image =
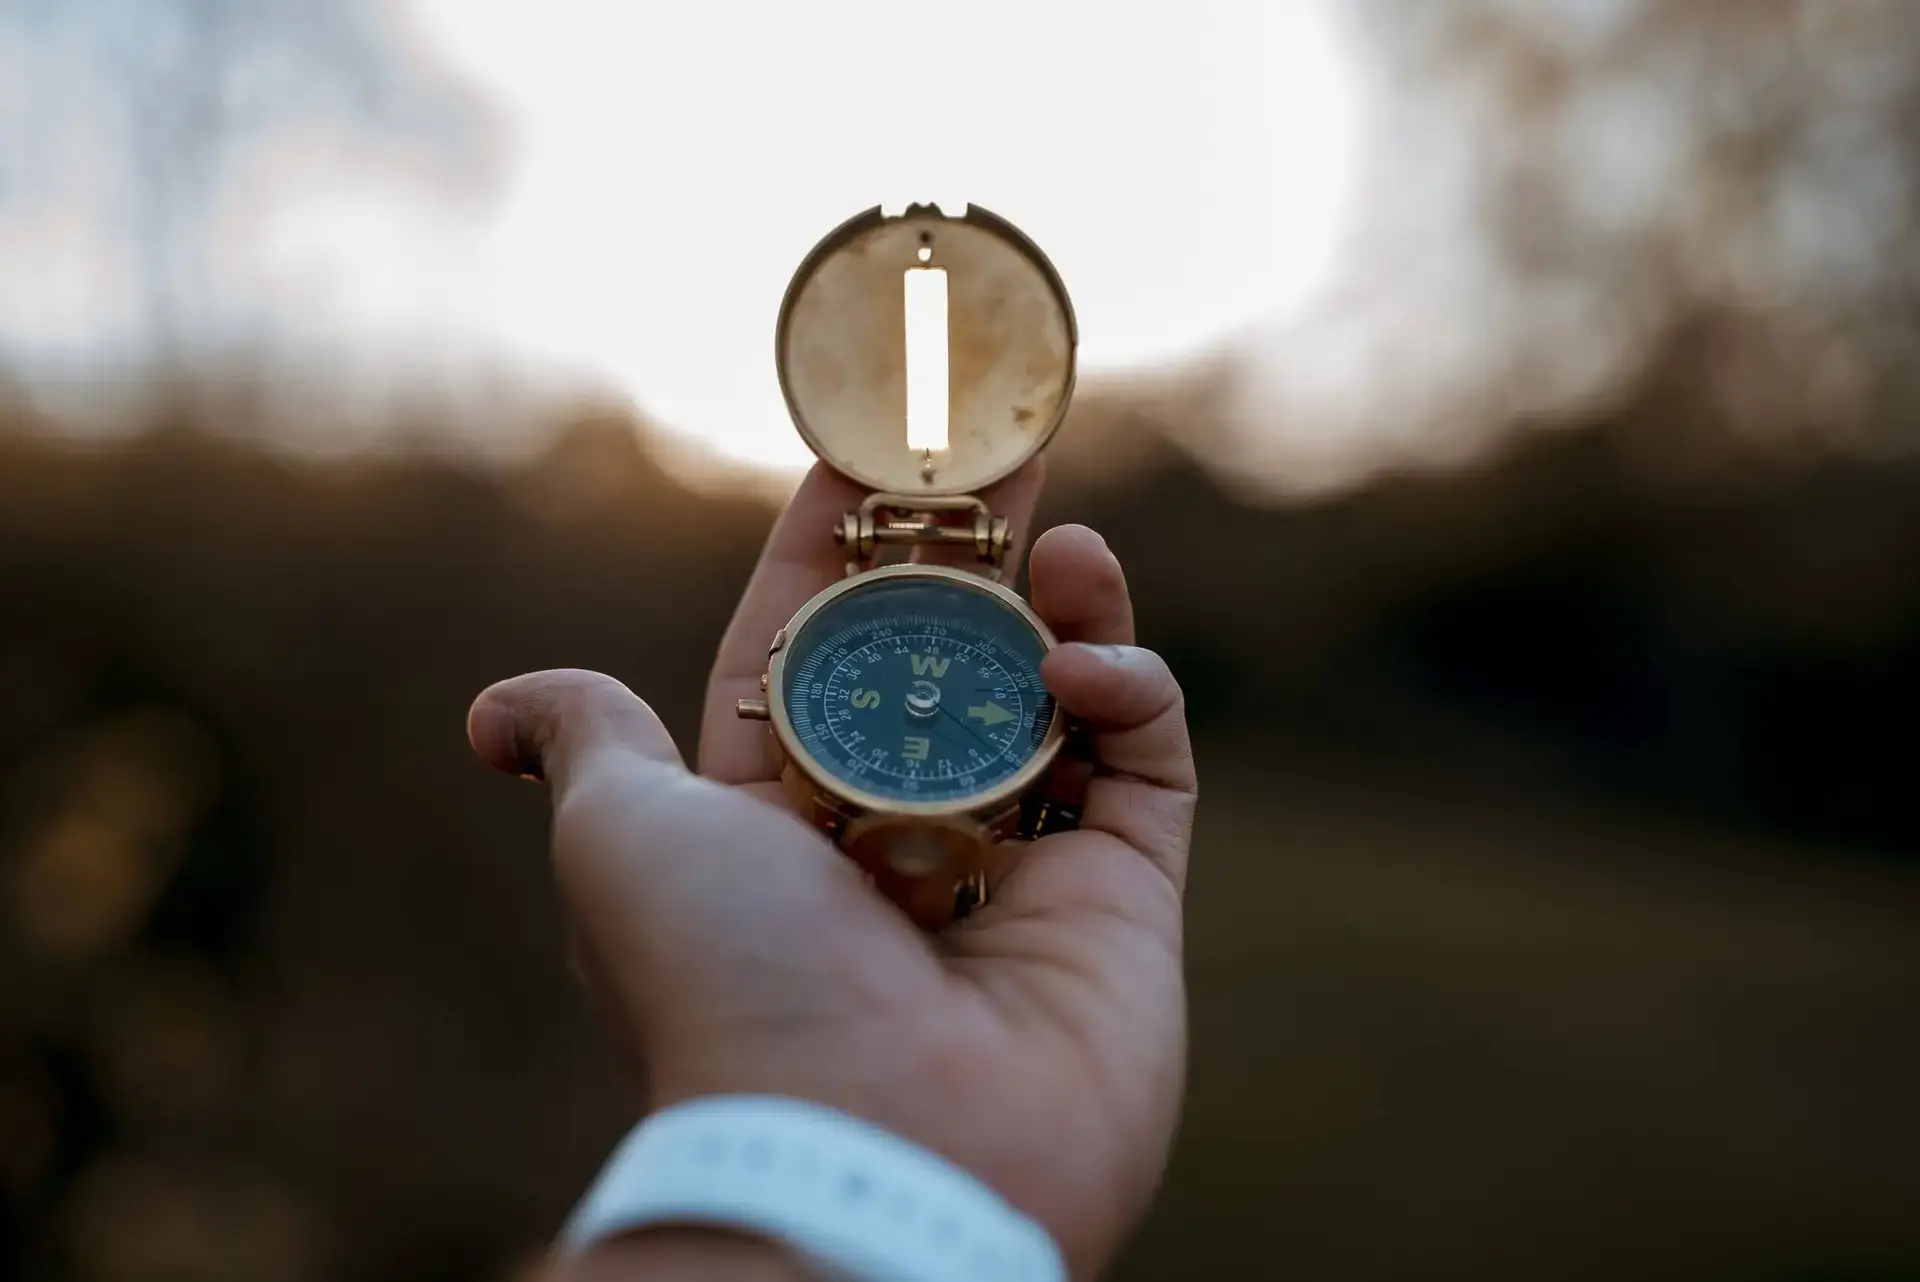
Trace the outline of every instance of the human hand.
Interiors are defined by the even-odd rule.
[[[803,602],[842,575],[841,553],[826,531],[861,495],[827,468],[815,468],[775,528],[723,643],[711,678],[695,775],[648,707],[613,678],[576,670],[529,674],[488,688],[469,712],[469,739],[489,764],[546,781],[553,801],[552,859],[586,972],[641,1080],[647,1110],[710,1094],[776,1094],[812,1100],[870,1120],[959,1164],[1050,1230],[1078,1278],[1092,1277],[1114,1254],[1158,1186],[1178,1112],[1186,1063],[1181,904],[1196,787],[1180,689],[1162,659],[1138,647],[1122,568],[1101,539],[1085,527],[1057,527],[1037,541],[1030,560],[1031,604],[1062,641],[1041,670],[1060,707],[1088,725],[1099,769],[1088,787],[1081,827],[1034,841],[982,910],[931,937],[869,888],[855,866],[789,808],[767,726],[735,719],[735,700],[758,695],[769,640]],[[593,1277],[628,1276],[619,1264],[713,1245],[643,1233],[584,1262]],[[1041,480],[1037,461],[1001,485],[991,501],[1020,530],[1028,521]]]

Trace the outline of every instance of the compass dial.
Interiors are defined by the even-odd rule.
[[[954,802],[957,806],[1006,782],[1027,765],[1046,742],[1056,711],[1038,670],[1047,643],[1021,613],[987,589],[931,574],[876,578],[842,593],[812,615],[789,644],[779,695],[801,749],[831,777],[872,796],[910,803]]]

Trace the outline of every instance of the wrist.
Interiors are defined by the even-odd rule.
[[[603,1244],[584,1255],[558,1265],[547,1275],[551,1282],[802,1282],[817,1281],[785,1248],[764,1239],[721,1230],[664,1226],[633,1232]]]

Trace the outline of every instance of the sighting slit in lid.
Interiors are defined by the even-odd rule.
[[[801,265],[786,292],[776,332],[776,360],[781,386],[794,423],[815,454],[855,482],[895,494],[939,496],[973,493],[1014,471],[1043,447],[1064,418],[1074,385],[1077,333],[1070,303],[1057,273],[1036,246],[1011,225],[974,205],[954,218],[929,205],[912,205],[895,218],[876,208],[851,219],[820,242]]]

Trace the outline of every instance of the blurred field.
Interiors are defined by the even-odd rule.
[[[1244,507],[1178,463],[1104,474],[1064,447],[1045,516],[1100,527],[1131,569],[1147,640],[1171,654],[1191,697],[1205,787],[1191,917],[1194,1049],[1190,1111],[1165,1198],[1118,1277],[1621,1277],[1827,1279],[1920,1278],[1920,826],[1908,784],[1920,603],[1920,465],[1764,457],[1659,425],[1684,421],[1656,385],[1614,418],[1527,438],[1479,469],[1400,479],[1317,505]],[[752,502],[694,498],[664,479],[623,417],[590,413],[518,473],[394,459],[295,465],[175,423],[112,449],[13,434],[0,441],[0,1117],[5,1276],[90,1279],[504,1279],[549,1233],[626,1117],[615,1069],[566,973],[544,865],[541,799],[473,763],[461,733],[469,697],[495,677],[553,664],[604,668],[648,696],[690,746],[701,677],[772,513]]]
[[[1181,1260],[1234,1260],[1242,1277],[1887,1278],[1915,1276],[1919,1120],[1907,1088],[1920,1064],[1912,1013],[1920,979],[1920,878],[1911,867],[1850,863],[1812,875],[1806,863],[1827,853],[1572,805],[1468,803],[1445,791],[1385,787],[1376,773],[1318,768],[1311,756],[1247,741],[1203,744],[1211,794],[1199,849],[1207,864],[1192,899],[1195,1066],[1186,1132],[1162,1213],[1140,1245],[1133,1277],[1182,1277]],[[1280,767],[1278,788],[1253,763]]]

